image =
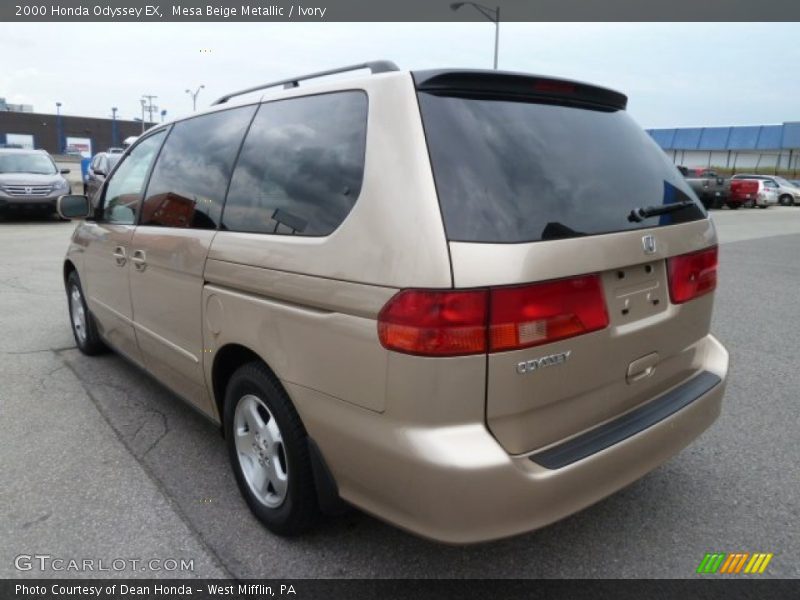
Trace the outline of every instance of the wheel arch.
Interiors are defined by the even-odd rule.
[[[274,375],[274,371],[262,357],[254,351],[244,345],[233,343],[229,343],[220,348],[215,354],[212,366],[211,378],[213,398],[219,417],[222,431],[224,436],[224,412],[225,392],[228,382],[237,369],[248,363],[258,361],[263,363]]]
[[[63,278],[65,286],[68,278],[72,272],[77,272],[77,268],[75,264],[69,259],[65,259],[62,268]]]
[[[224,413],[225,389],[233,374],[243,365],[257,361],[263,364],[275,377],[280,385],[280,379],[264,358],[250,348],[237,343],[228,343],[220,348],[215,354],[212,366],[212,388],[213,397],[220,419],[220,427],[223,437],[225,436]],[[336,481],[326,462],[322,452],[312,437],[308,434],[307,439],[318,504],[323,513],[330,515],[337,515],[346,512],[347,506],[340,498]],[[286,395],[290,403],[294,404],[287,391]],[[302,423],[302,416],[298,415]]]

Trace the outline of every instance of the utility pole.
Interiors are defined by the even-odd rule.
[[[140,100],[142,111],[142,115],[141,119],[142,123],[142,133],[146,132],[145,131],[145,111],[146,101],[143,97]]]
[[[144,94],[142,95],[143,111],[143,121],[144,119],[144,111],[146,110],[149,115],[149,122],[153,122],[153,115],[154,111],[157,115],[158,110],[157,106],[153,104],[153,100],[157,98],[157,95],[152,95]]]

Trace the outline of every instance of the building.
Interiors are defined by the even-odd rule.
[[[733,171],[751,170],[768,171],[800,171],[800,122],[786,122],[780,125],[762,125],[748,126],[653,129],[646,130],[676,164],[691,167],[712,167],[729,169]]]
[[[12,144],[30,148],[42,148],[53,154],[62,154],[67,153],[89,155],[116,146],[121,146],[125,137],[141,135],[142,129],[142,121],[117,120],[26,112],[0,111],[0,144]],[[146,129],[155,123],[145,123]]]

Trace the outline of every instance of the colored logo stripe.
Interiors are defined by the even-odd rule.
[[[716,573],[726,555],[725,553],[715,553],[711,554],[707,553],[701,563],[697,570],[698,573]]]
[[[763,573],[774,555],[772,553],[766,554],[754,554],[752,558],[745,569],[744,573]]]
[[[703,574],[712,574],[716,573],[725,574],[738,574],[742,572],[749,574],[762,574],[775,554],[769,553],[706,553],[696,572]]]

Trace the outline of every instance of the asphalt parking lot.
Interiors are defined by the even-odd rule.
[[[721,264],[713,331],[731,352],[732,368],[722,417],[706,434],[672,460],[624,490],[582,512],[542,530],[503,541],[467,547],[448,547],[416,538],[357,511],[328,521],[319,531],[298,539],[281,539],[267,532],[250,514],[238,492],[217,430],[143,373],[113,354],[90,359],[77,352],[69,327],[60,264],[75,224],[20,218],[0,222],[0,483],[0,577],[82,575],[74,573],[15,570],[14,559],[19,554],[46,554],[68,558],[193,558],[193,572],[119,572],[124,576],[265,577],[691,577],[706,552],[770,552],[776,554],[763,577],[799,577],[800,451],[797,432],[800,373],[796,365],[800,340],[800,234],[800,208],[773,207],[767,210],[715,211],[721,243]]]

